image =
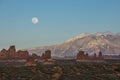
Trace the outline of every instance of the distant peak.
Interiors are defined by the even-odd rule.
[[[73,38],[75,38],[76,39],[85,37],[89,35],[88,33],[81,33],[81,34]]]
[[[69,43],[68,42],[76,41],[75,40],[86,37],[91,35],[100,36],[104,35],[105,36],[112,35],[116,35],[112,33],[113,32],[107,31],[105,32],[98,32],[94,34],[84,33],[79,34],[79,35],[65,41],[65,42]],[[119,34],[118,33],[118,35],[119,35]]]
[[[79,34],[79,35],[72,38],[64,42],[69,42],[82,38],[87,36],[91,34],[86,33],[83,33]]]
[[[113,35],[113,33],[109,31],[105,32],[97,32],[96,35],[102,35],[106,36],[109,35]]]

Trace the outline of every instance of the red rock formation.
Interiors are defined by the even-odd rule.
[[[34,57],[30,55],[31,56],[27,57],[26,62],[26,66],[36,66],[35,59]]]
[[[98,56],[98,60],[103,60],[102,52],[100,51]]]
[[[87,52],[85,55],[85,59],[88,60],[89,60],[89,56]]]
[[[45,51],[45,57],[46,59],[50,59],[51,57],[51,52],[52,51],[49,50]]]
[[[96,52],[95,54],[94,52],[93,60],[97,60]]]
[[[9,49],[8,50],[8,55],[10,59],[14,58],[16,55],[16,50],[14,44],[12,47],[11,45]]]
[[[48,51],[44,51],[46,52],[42,54],[41,59],[50,59],[51,57],[51,51],[50,50],[46,50]]]
[[[42,59],[44,59],[45,56],[43,52],[41,58]]]
[[[34,59],[38,59],[39,57],[37,54],[33,53],[32,56]]]
[[[5,59],[9,56],[7,56],[8,53],[6,49],[2,49],[0,53],[0,59]]]
[[[15,46],[9,46],[11,47],[7,50],[5,49],[1,50],[0,55],[0,59],[9,59],[7,60],[14,59],[26,59],[29,55],[28,51],[22,51],[20,50],[16,52]]]
[[[91,59],[88,54],[89,53],[84,54],[84,51],[79,51],[79,52],[76,57],[77,57],[77,60],[81,61],[85,61],[85,62],[87,61],[91,62],[91,61],[95,62],[99,62],[103,61],[103,57],[101,52],[100,51],[98,57],[97,57],[95,52],[92,59]]]
[[[85,58],[84,51],[79,51],[79,53],[77,55],[77,60],[84,60]]]
[[[16,57],[19,59],[25,59],[29,56],[29,52],[27,51],[23,51],[19,50],[18,52],[17,50]]]

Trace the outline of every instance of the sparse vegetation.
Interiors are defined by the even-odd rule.
[[[120,80],[120,64],[112,64],[96,63],[81,63],[77,62],[73,63],[74,62],[69,62],[69,64],[64,64],[64,62],[57,62],[57,63],[49,65],[44,65],[40,63],[37,64],[37,66],[31,67],[27,66],[19,67],[0,67],[0,80]]]

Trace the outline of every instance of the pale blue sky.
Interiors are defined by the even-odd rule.
[[[68,39],[81,33],[86,33],[84,32],[91,33],[101,32],[110,31],[116,33],[120,32],[120,0],[0,0],[0,49],[4,48],[8,48],[11,45],[16,45],[17,49],[21,49],[41,46],[54,44],[63,42],[63,41]],[[34,16],[39,18],[39,23],[37,24],[32,24],[31,20]]]

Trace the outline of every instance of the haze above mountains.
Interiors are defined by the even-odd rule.
[[[65,56],[77,56],[75,55],[79,52],[78,51],[82,50],[89,54],[89,55],[93,55],[95,52],[97,55],[100,50],[103,54],[104,55],[120,55],[120,33],[114,34],[110,32],[105,32],[103,33],[97,33],[93,34],[83,33],[77,36],[67,40],[64,42],[63,43],[49,46],[45,46],[33,48],[26,49],[31,53],[42,54],[44,51],[48,49],[52,51],[52,56],[62,57]]]

